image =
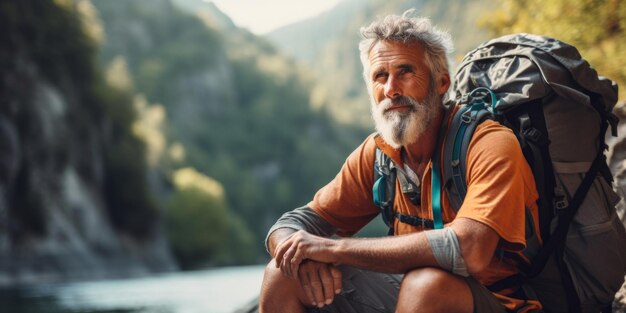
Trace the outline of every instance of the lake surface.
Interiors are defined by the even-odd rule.
[[[142,278],[107,280],[58,284],[48,284],[14,290],[5,290],[0,292],[0,312],[23,313],[85,313],[89,312],[96,313],[232,313],[259,295],[264,266],[247,266],[245,267],[233,267],[199,271],[172,273]]]

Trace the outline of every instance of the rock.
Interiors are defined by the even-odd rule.
[[[626,101],[619,101],[614,110],[615,114],[620,118],[620,123],[618,129],[618,137],[610,137],[606,140],[609,147],[608,160],[609,166],[615,179],[614,186],[615,191],[622,198],[618,204],[616,209],[619,217],[626,228]],[[626,282],[617,294],[615,300],[613,308],[615,312],[626,312]]]

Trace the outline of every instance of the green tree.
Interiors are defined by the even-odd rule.
[[[495,35],[523,32],[545,35],[564,41],[577,47],[581,54],[585,58],[598,70],[599,74],[616,81],[622,88],[626,87],[626,22],[626,2],[619,0],[500,0],[501,6],[498,10],[483,17],[482,24]],[[619,98],[624,99],[624,93]]]
[[[185,168],[173,172],[173,182],[176,189],[169,200],[166,209],[166,223],[171,246],[174,253],[181,266],[186,269],[207,265],[219,265],[250,262],[254,256],[252,235],[244,226],[241,220],[228,210],[224,197],[224,190],[220,183],[202,174],[191,168]]]

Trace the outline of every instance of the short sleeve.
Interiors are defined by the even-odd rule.
[[[308,205],[322,217],[338,229],[338,234],[344,236],[351,236],[363,227],[379,213],[379,209],[373,204],[372,193],[372,188],[374,181],[374,164],[376,144],[373,133],[356,149],[351,153],[334,179],[316,193],[313,199]]]
[[[473,136],[468,150],[467,165],[467,194],[457,216],[468,218],[478,221],[492,228],[504,241],[506,248],[515,251],[521,251],[525,246],[525,209],[529,207],[536,217],[536,204],[537,194],[535,189],[531,171],[524,157],[516,137],[509,129],[491,121],[487,121],[480,125]]]

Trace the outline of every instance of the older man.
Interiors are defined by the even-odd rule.
[[[441,198],[445,228],[429,229],[427,225],[408,225],[397,219],[392,220],[395,237],[348,239],[380,212],[372,200],[372,193],[375,152],[377,147],[390,157],[422,194],[415,202],[402,192],[400,183],[396,183],[395,212],[416,217],[422,221],[432,220],[431,197],[431,159],[439,148],[438,137],[446,135],[448,123],[447,110],[441,101],[450,84],[447,56],[452,47],[449,36],[433,27],[428,20],[406,13],[402,16],[388,16],[361,29],[363,38],[359,47],[377,133],[370,136],[350,155],[335,179],[319,191],[308,205],[284,214],[270,230],[267,241],[268,250],[273,258],[266,269],[260,300],[260,312],[483,312],[530,311],[541,307],[537,301],[529,301],[524,288],[510,288],[498,294],[491,292],[485,287],[518,272],[517,263],[507,257],[525,248],[525,208],[529,208],[536,220],[536,193],[531,172],[512,132],[494,122],[483,122],[476,130],[469,148],[467,162],[468,192],[458,213],[453,210],[445,196]],[[343,238],[328,238],[336,234]]]

